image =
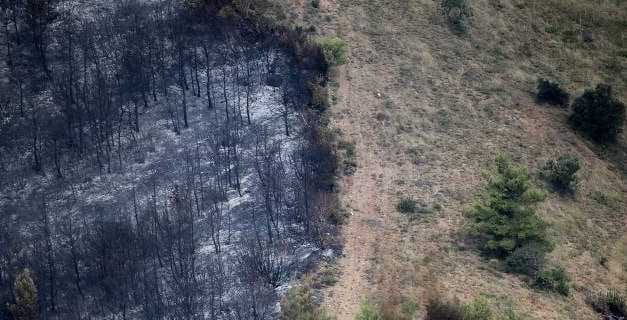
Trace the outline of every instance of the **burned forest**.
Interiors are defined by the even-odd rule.
[[[264,31],[220,13],[219,7],[190,6],[184,2],[163,0],[83,1],[55,0],[1,0],[0,20],[0,319],[13,319],[19,273],[28,268],[36,289],[38,319],[275,319],[281,289],[325,251],[324,238],[334,231],[325,214],[332,202],[335,161],[332,151],[319,136],[320,115],[311,106],[311,82],[324,81],[324,63],[319,56],[306,61],[296,56],[282,31]]]

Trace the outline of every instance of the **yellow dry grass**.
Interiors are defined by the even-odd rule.
[[[626,198],[627,193],[626,134],[621,136],[617,145],[605,149],[594,145],[571,130],[566,121],[569,111],[535,104],[533,97],[537,77],[546,77],[562,81],[566,89],[576,96],[600,82],[612,83],[619,98],[627,103],[627,61],[626,55],[627,5],[626,1],[558,0],[471,0],[473,13],[469,36],[455,36],[438,10],[438,0],[321,0],[319,9],[312,8],[309,1],[291,2],[293,19],[306,26],[316,26],[320,34],[340,36],[350,44],[350,63],[339,70],[337,102],[330,110],[331,124],[342,132],[342,139],[356,142],[358,170],[354,176],[342,179],[341,201],[352,215],[344,228],[345,256],[337,263],[341,274],[337,284],[325,291],[325,305],[341,319],[353,319],[362,298],[387,299],[408,295],[424,304],[433,289],[465,301],[483,294],[497,308],[509,305],[534,319],[595,319],[595,315],[583,300],[586,290],[599,290],[611,287],[627,291]],[[501,272],[494,261],[486,261],[460,240],[460,232],[464,222],[462,212],[485,183],[485,173],[498,152],[508,153],[535,172],[546,159],[568,153],[581,157],[584,162],[579,192],[573,198],[551,194],[538,211],[551,225],[551,236],[557,245],[549,260],[566,267],[573,280],[573,294],[566,298],[533,290],[519,277]],[[403,196],[410,196],[427,205],[439,204],[443,208],[411,223],[395,211],[396,202]],[[591,44],[580,41],[584,32],[593,35]]]

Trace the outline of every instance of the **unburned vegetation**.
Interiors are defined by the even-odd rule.
[[[508,319],[507,310],[515,310],[517,317],[535,319],[594,319],[600,316],[586,300],[587,291],[603,292],[612,287],[623,293],[627,282],[625,264],[625,131],[616,130],[616,140],[595,139],[568,119],[580,109],[575,101],[601,84],[611,86],[613,101],[625,102],[624,24],[627,10],[625,2],[560,0],[540,1],[495,0],[455,1],[362,1],[322,0],[316,8],[296,6],[292,17],[306,29],[313,26],[320,37],[340,37],[349,45],[349,62],[338,69],[337,103],[328,108],[331,126],[338,128],[344,141],[356,142],[358,171],[340,182],[340,200],[346,205],[349,217],[344,226],[345,256],[337,261],[341,274],[336,285],[325,290],[325,305],[340,319],[355,319],[365,299],[369,304],[364,314],[382,316],[382,309],[400,310],[404,300],[415,300],[419,306],[414,318],[425,318],[434,286],[452,304],[462,306],[483,297],[496,319]],[[525,168],[526,173],[512,178],[545,195],[540,202],[521,197],[514,204],[499,197],[491,204],[488,190],[494,177],[495,155],[508,154],[513,167]],[[463,214],[479,202],[495,221],[482,220],[481,232],[472,237],[466,232],[475,217]],[[608,119],[622,119],[620,108],[610,108],[600,99],[586,99],[593,113],[605,114]],[[520,229],[505,206],[527,213]],[[411,214],[437,205],[439,209],[425,214]],[[594,118],[585,117],[591,126]],[[498,248],[499,254],[486,249]]]

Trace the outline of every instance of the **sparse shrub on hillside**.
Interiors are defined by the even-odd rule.
[[[337,37],[330,37],[326,38],[319,39],[319,44],[321,47],[326,61],[329,66],[337,66],[345,64],[348,60],[348,46],[346,42],[341,39]]]
[[[327,88],[319,84],[315,83],[309,83],[308,87],[311,93],[311,100],[310,104],[311,108],[315,110],[320,112],[324,112],[329,107],[329,103],[328,92]]]
[[[564,296],[568,296],[570,289],[570,280],[566,272],[563,267],[558,266],[552,268],[548,270],[543,271],[537,274],[533,284],[535,287],[547,291],[556,292]]]
[[[338,281],[341,272],[336,264],[332,263],[322,263],[319,268],[319,272],[314,276],[317,276],[313,279],[312,284],[313,288],[318,289],[335,285]]]
[[[418,312],[420,307],[418,303],[412,299],[404,298],[396,310],[390,306],[384,304],[382,308],[382,312],[384,319],[397,320],[413,320]]]
[[[312,291],[310,287],[304,284],[303,286],[295,287],[291,289],[281,303],[281,311],[280,320],[332,320],[333,318],[327,314],[324,310],[315,303]]]
[[[531,243],[544,248],[545,251],[549,251],[551,246],[545,235],[546,223],[535,213],[535,205],[544,199],[544,194],[531,186],[529,175],[526,168],[512,163],[510,159],[504,156],[497,156],[496,161],[496,171],[490,179],[486,196],[480,201],[467,211],[467,215],[470,219],[467,228],[468,234],[478,241],[481,250],[488,255],[505,258],[513,253],[516,249]]]
[[[426,320],[486,320],[505,319],[497,316],[490,306],[487,300],[483,297],[479,297],[468,303],[462,304],[457,300],[445,300],[437,296],[430,299],[427,305],[427,309]],[[506,310],[506,319],[519,319],[519,317],[513,309]]]
[[[489,306],[487,302],[484,298],[481,297],[476,299],[469,303],[463,305],[462,308],[463,320],[489,320],[494,318],[493,313]]]
[[[535,276],[542,268],[545,261],[546,251],[546,246],[543,244],[538,244],[533,241],[514,250],[505,260],[506,270],[511,273],[522,274],[530,276]]]
[[[341,141],[338,145],[338,149],[343,150],[342,165],[344,174],[348,176],[353,175],[356,171],[358,166],[357,163],[356,143],[352,142]]]
[[[374,305],[367,301],[366,301],[361,304],[359,312],[355,318],[355,320],[383,320],[378,309]]]
[[[426,307],[426,320],[463,320],[463,312],[462,307],[458,301],[451,301],[445,300],[439,297],[430,298]]]
[[[541,176],[553,185],[553,187],[559,191],[566,191],[573,192],[576,190],[578,181],[576,173],[581,169],[581,160],[575,156],[569,155],[564,155],[555,160],[551,160],[547,161],[541,171]]]
[[[413,320],[419,309],[419,305],[414,300],[396,296],[391,297],[387,296],[383,302],[376,304],[366,301],[361,304],[359,312],[355,318],[357,320]]]
[[[442,12],[446,17],[452,29],[457,32],[461,33],[465,33],[468,28],[469,19],[472,14],[471,8],[468,0],[442,0],[441,4]]]
[[[570,96],[567,92],[560,88],[558,83],[543,79],[539,79],[537,87],[537,101],[540,103],[547,103],[552,105],[567,106],[569,102]]]
[[[627,305],[623,296],[615,289],[610,289],[606,292],[600,292],[596,294],[589,294],[586,298],[586,300],[596,312],[602,315],[604,319],[627,319]]]
[[[418,207],[417,203],[414,199],[410,198],[403,198],[398,202],[396,207],[399,212],[401,213],[408,214],[412,214],[416,212]]]
[[[616,141],[617,138],[622,129],[625,115],[625,106],[623,103],[612,96],[612,88],[607,85],[600,84],[593,90],[586,90],[583,95],[574,101],[572,107],[572,113],[569,120],[573,127],[589,136],[593,140],[600,143],[608,143]]]

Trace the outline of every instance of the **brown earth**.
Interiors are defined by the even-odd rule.
[[[619,99],[626,101],[627,61],[624,57],[627,10],[626,2],[558,0],[473,0],[469,36],[454,35],[438,10],[438,0],[321,0],[319,9],[312,8],[309,1],[300,1],[295,19],[305,26],[315,25],[321,35],[339,36],[350,45],[350,63],[336,70],[335,103],[330,110],[331,125],[341,132],[340,139],[356,143],[358,171],[342,179],[341,201],[351,216],[343,227],[344,255],[337,263],[341,274],[336,285],[324,290],[324,305],[340,320],[353,320],[364,298],[377,302],[412,300],[419,303],[424,316],[424,304],[433,290],[466,301],[483,295],[496,310],[514,309],[534,319],[593,319],[597,317],[584,300],[585,292],[612,288],[627,291],[626,198],[626,138],[624,133],[615,146],[603,149],[576,134],[567,124],[568,110],[540,105],[534,101],[535,80],[540,76],[560,80],[574,96],[602,81],[613,85]],[[546,159],[564,154],[576,154],[584,160],[580,188],[573,198],[551,193],[538,212],[552,225],[550,234],[557,246],[551,256],[551,263],[564,265],[573,280],[573,294],[566,298],[531,289],[522,278],[501,272],[494,261],[486,261],[464,243],[461,233],[464,221],[463,212],[485,183],[485,175],[497,153],[506,153],[529,168],[533,176]],[[409,220],[396,212],[395,205],[401,197],[411,197],[430,210],[417,220]],[[579,35],[583,29],[592,33],[593,43],[584,43]]]

